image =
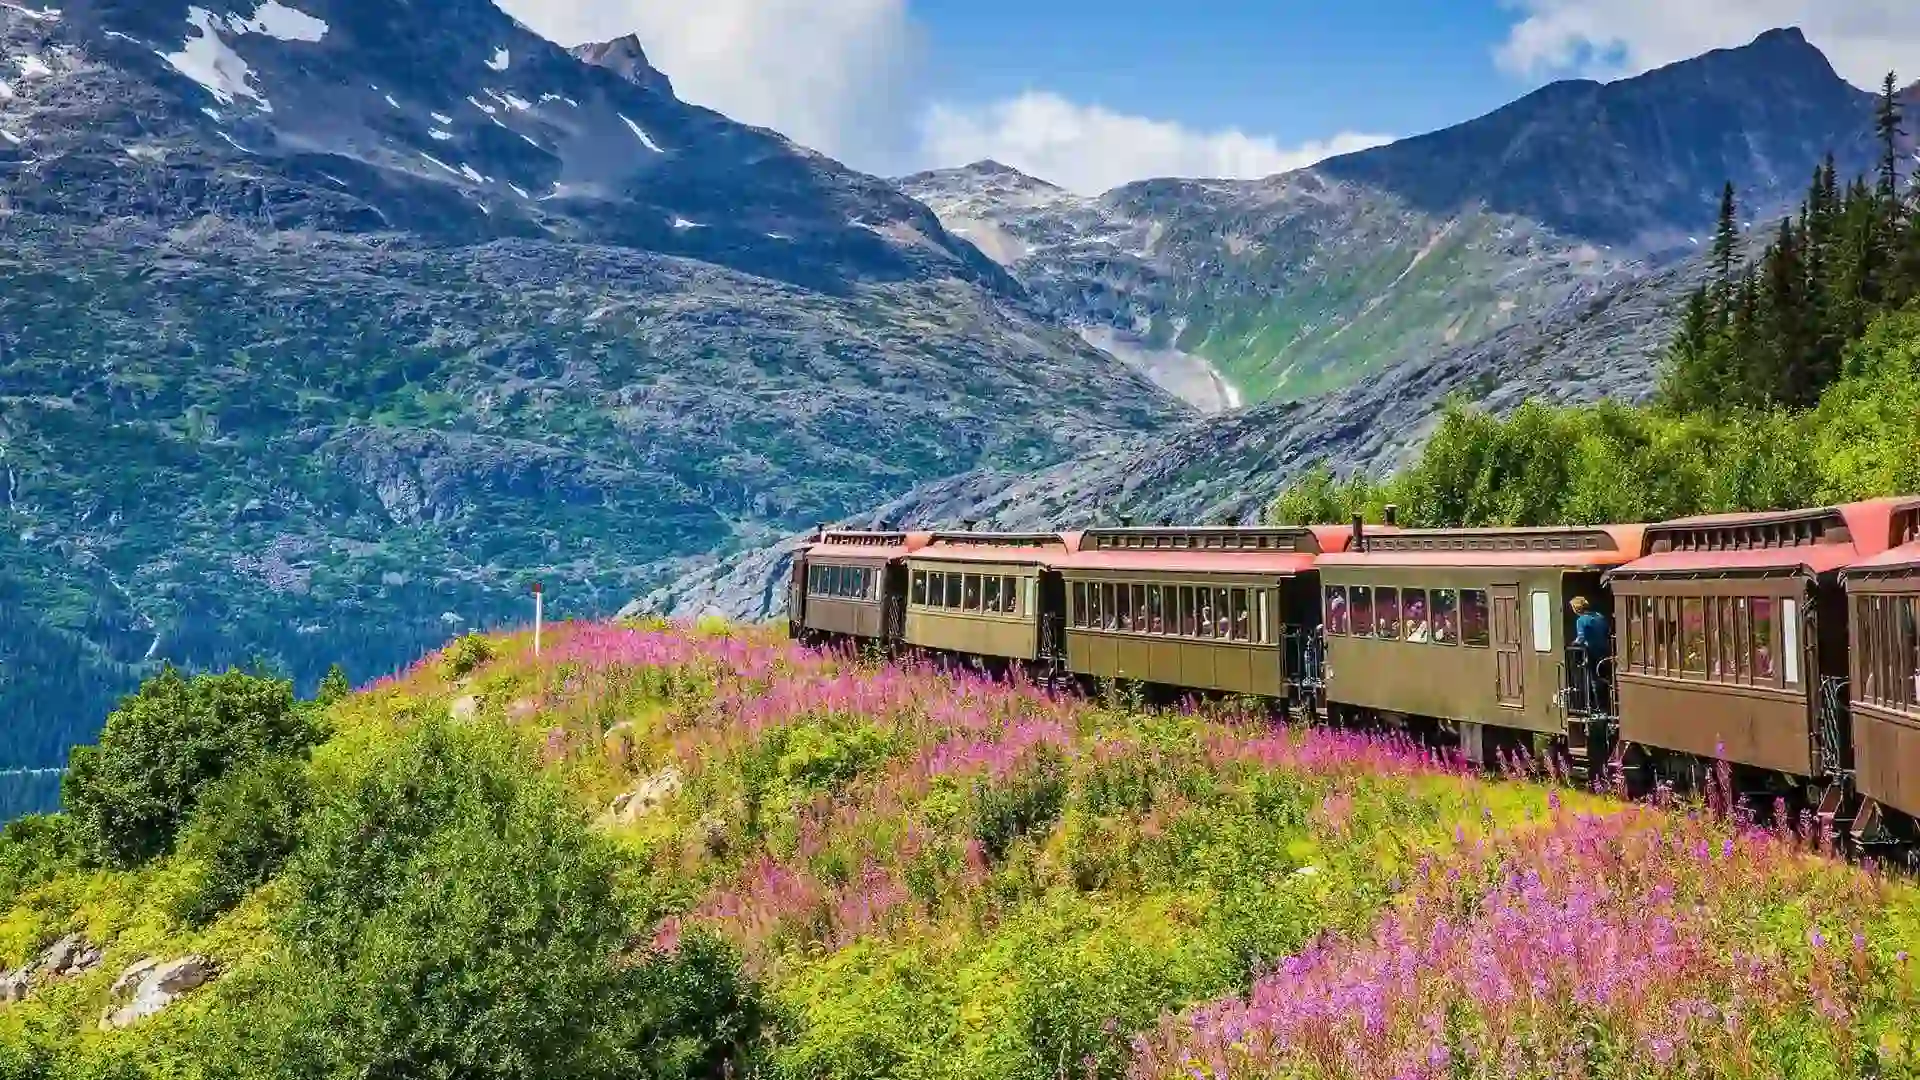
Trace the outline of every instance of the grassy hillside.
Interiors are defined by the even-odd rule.
[[[537,660],[524,637],[466,640],[363,692],[304,705],[246,680],[153,687],[111,720],[78,790],[139,778],[154,730],[195,730],[234,763],[173,787],[176,825],[92,804],[11,826],[0,846],[0,962],[13,968],[72,931],[105,952],[99,965],[72,977],[37,976],[25,1003],[0,1006],[0,1077],[756,1076],[788,1078],[1920,1076],[1920,1003],[1907,953],[1920,944],[1920,895],[1910,886],[1818,857],[1793,836],[1748,829],[1701,808],[1634,808],[1536,783],[1487,783],[1405,747],[1355,736],[1279,729],[1227,706],[1170,713],[1051,699],[1034,688],[855,662],[798,649],[758,631],[576,624],[555,629]],[[117,976],[137,960],[195,954],[213,961],[212,981],[124,1029],[99,1029]],[[180,713],[244,696],[274,739],[232,738],[233,722],[196,729]],[[132,832],[161,854],[99,856],[103,838]]]

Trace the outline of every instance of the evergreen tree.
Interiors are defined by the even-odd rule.
[[[1733,290],[1733,272],[1738,250],[1739,238],[1735,192],[1732,183],[1728,182],[1724,187],[1712,252],[1716,284],[1716,313],[1723,326],[1729,313],[1728,302]]]
[[[1897,224],[1902,212],[1899,167],[1899,144],[1905,133],[1901,126],[1901,116],[1896,94],[1896,76],[1890,71],[1885,77],[1882,94],[1876,110],[1876,134],[1880,145],[1881,155],[1877,190],[1883,209],[1885,223],[1891,228]]]

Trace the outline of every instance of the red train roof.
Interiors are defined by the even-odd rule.
[[[1062,571],[1141,571],[1148,572],[1238,574],[1288,576],[1313,571],[1317,558],[1314,554],[1279,551],[1255,551],[1229,552],[1182,549],[1178,550],[1081,550],[1056,564]]]
[[[1686,550],[1657,553],[1615,569],[1611,576],[1624,577],[1661,576],[1729,571],[1803,570],[1816,575],[1840,569],[1856,561],[1859,555],[1851,544],[1815,544],[1788,547],[1729,550]]]
[[[1317,564],[1323,567],[1607,567],[1629,562],[1644,552],[1645,525],[1598,525],[1581,527],[1433,530],[1403,530],[1373,538],[1366,551],[1349,551],[1321,556]]]
[[[1907,571],[1920,573],[1920,540],[1915,540],[1875,555],[1858,561],[1847,568],[1848,572],[1857,571]]]
[[[1827,507],[1748,513],[1705,515],[1664,522],[1650,528],[1650,538],[1669,543],[1670,534],[1707,533],[1688,548],[1656,552],[1614,571],[1614,576],[1643,577],[1732,571],[1801,570],[1818,576],[1881,557],[1897,540],[1896,526],[1911,520],[1920,503],[1920,498],[1901,495]],[[1812,529],[1837,517],[1845,527],[1846,541],[1814,539]],[[1753,530],[1761,530],[1757,546],[1726,546],[1755,543]]]

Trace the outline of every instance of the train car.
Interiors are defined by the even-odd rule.
[[[1501,749],[1529,747],[1535,736],[1567,737],[1571,692],[1579,685],[1568,650],[1573,624],[1570,601],[1582,596],[1604,614],[1611,605],[1601,584],[1602,574],[1643,554],[1644,526],[1402,531],[1364,538],[1347,551],[1318,558],[1327,653],[1326,694],[1330,716],[1337,722],[1386,723],[1456,744],[1472,761],[1487,762]],[[1570,749],[1579,760],[1590,752],[1585,732]]]
[[[891,646],[901,640],[906,606],[906,558],[930,541],[925,533],[824,530],[795,557],[789,605],[790,632],[805,641],[847,640]]]
[[[1855,838],[1868,848],[1894,844],[1911,847],[1920,841],[1920,628],[1920,509],[1901,508],[1894,523],[1895,547],[1847,567],[1841,575],[1848,603],[1849,706],[1854,785],[1863,802],[1851,822]]]
[[[1649,528],[1647,556],[1610,572],[1624,649],[1618,676],[1623,765],[1642,783],[1663,777],[1681,787],[1695,786],[1708,761],[1730,762],[1739,792],[1799,796],[1812,781],[1822,814],[1831,817],[1845,797],[1842,784],[1851,756],[1839,687],[1848,674],[1846,613],[1839,572],[1892,547],[1894,523],[1915,500],[1882,499],[1837,507],[1687,518]]]
[[[1315,561],[1323,552],[1345,550],[1350,533],[1341,527],[1094,528],[1080,535],[1076,550],[1058,565],[1067,601],[1064,630],[1065,667],[1074,675],[1288,700],[1303,697],[1316,687],[1314,655],[1308,649],[1320,621]]]
[[[909,585],[903,642],[918,649],[964,654],[1000,665],[1015,663],[1036,664],[1055,655],[1043,630],[1043,612],[1059,610],[1057,578],[1046,571],[1069,554],[1073,534],[961,532],[936,532],[905,561]]]

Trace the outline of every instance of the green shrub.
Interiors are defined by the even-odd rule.
[[[190,925],[203,926],[240,903],[248,894],[276,874],[296,847],[299,821],[309,802],[309,785],[305,763],[288,757],[271,757],[210,784],[182,834],[179,853],[191,866],[192,887],[177,898],[174,915]]]
[[[835,789],[884,761],[893,751],[893,739],[871,723],[842,731],[832,731],[810,724],[791,729],[776,767],[780,775],[791,782],[813,789]]]
[[[283,874],[288,902],[277,953],[230,999],[222,1045],[262,1076],[441,1076],[479,1080],[710,1076],[742,1058],[761,1026],[756,997],[731,953],[713,942],[689,939],[673,954],[621,955],[632,934],[616,885],[623,869],[616,849],[502,731],[456,726],[434,717],[408,733],[398,748],[317,789],[298,851]]]
[[[1045,835],[1059,818],[1067,796],[1069,779],[1064,760],[1058,751],[1043,747],[1028,764],[1000,784],[981,782],[975,785],[973,805],[973,833],[988,858],[997,861],[1005,858],[1017,839]]]
[[[128,868],[172,851],[180,829],[206,786],[237,766],[278,754],[301,753],[320,738],[308,711],[298,708],[290,682],[235,671],[186,679],[170,667],[141,686],[109,716],[98,745],[77,747],[72,751],[61,794],[80,845],[89,857],[111,867]]]
[[[442,672],[448,680],[463,678],[494,658],[495,652],[492,642],[480,633],[470,633],[457,640],[447,649],[442,659]]]
[[[64,870],[76,865],[80,850],[73,833],[70,819],[60,815],[35,815],[15,820],[0,828],[0,912],[11,908],[20,895],[52,880]]]

